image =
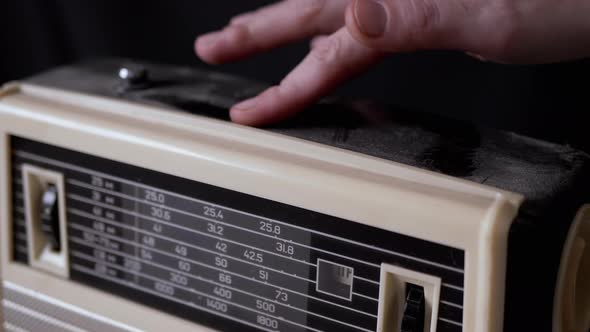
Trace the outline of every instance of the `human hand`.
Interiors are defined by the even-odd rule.
[[[443,49],[463,51],[480,59],[505,63],[541,63],[568,60],[590,56],[590,1],[585,0],[331,0],[284,0],[275,4],[236,17],[222,30],[199,37],[195,44],[196,53],[205,61],[214,64],[238,60],[297,40],[314,37],[310,53],[279,85],[270,88],[258,96],[235,105],[230,112],[233,121],[249,125],[263,125],[282,120],[312,104],[344,81],[362,72],[388,54],[431,49]]]

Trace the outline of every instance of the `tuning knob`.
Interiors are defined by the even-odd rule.
[[[401,332],[424,332],[425,308],[425,299],[423,287],[410,284],[407,284],[406,295],[401,326]]]

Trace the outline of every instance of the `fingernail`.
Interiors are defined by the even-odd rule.
[[[258,100],[257,102],[257,98],[252,98],[241,102],[233,106],[233,110],[234,109],[241,111],[246,111],[251,110],[256,107]]]
[[[205,48],[209,47],[218,41],[221,34],[221,32],[213,32],[204,35],[198,38],[198,43],[201,47],[205,47]]]
[[[382,36],[385,32],[388,19],[388,13],[386,8],[380,1],[372,0],[357,0],[354,10],[354,15],[356,23],[360,31],[368,37],[375,38]]]

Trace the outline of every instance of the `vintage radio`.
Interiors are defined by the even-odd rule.
[[[0,95],[1,188],[2,320],[6,331],[357,331],[361,332],[504,331],[589,331],[590,321],[590,217],[590,163],[589,155],[571,148],[423,114],[361,101],[325,100],[289,122],[261,130],[229,123],[227,107],[264,89],[259,83],[200,70],[111,59],[63,67],[4,87]]]

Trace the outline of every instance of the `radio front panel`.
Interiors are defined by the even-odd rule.
[[[264,331],[377,331],[381,264],[389,264],[440,278],[441,284],[435,331],[462,331],[465,252],[457,249],[237,192],[13,136],[11,137],[14,235],[14,260],[24,264],[29,262],[23,183],[23,167],[31,166],[63,174],[65,182],[69,268],[69,275],[72,280],[217,329]]]
[[[255,331],[482,332],[521,331],[586,332],[590,323],[588,272],[589,215],[590,157],[582,151],[521,136],[366,102],[322,101],[290,122],[262,130],[228,123],[227,107],[265,87],[255,82],[201,70],[145,63],[147,82],[136,86],[116,76],[124,61],[110,59],[59,68],[0,89],[0,257],[0,320],[7,331]]]

